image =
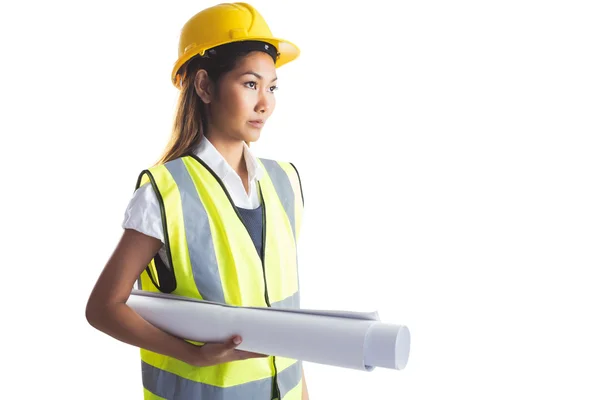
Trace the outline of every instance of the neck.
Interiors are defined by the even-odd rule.
[[[233,140],[213,135],[207,135],[206,137],[223,157],[232,168],[239,173],[246,170],[246,164],[244,158],[244,141]]]

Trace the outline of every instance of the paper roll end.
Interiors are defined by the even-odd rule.
[[[410,348],[410,333],[407,327],[400,325],[395,325],[380,323],[374,323],[371,327],[366,337],[365,344],[365,370],[370,371],[375,367],[380,367],[401,370],[407,365]]]
[[[410,352],[410,332],[407,327],[403,326],[398,333],[396,341],[396,369],[400,370],[405,368],[407,364]]]

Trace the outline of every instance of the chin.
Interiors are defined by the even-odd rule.
[[[253,132],[245,132],[247,133],[243,135],[243,140],[247,142],[257,142],[260,137],[260,130],[256,130]]]

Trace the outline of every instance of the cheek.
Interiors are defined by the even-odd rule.
[[[246,91],[242,90],[237,90],[231,92],[226,101],[225,104],[233,115],[230,116],[237,120],[241,119],[246,120],[253,110],[253,106],[255,102],[253,97],[253,93],[249,90]]]
[[[248,91],[248,93],[242,93],[237,96],[235,100],[236,119],[244,123],[254,115],[254,108],[256,104],[256,100],[255,97],[251,91]]]
[[[246,114],[253,112],[254,108],[256,104],[256,93],[250,90],[242,91],[239,95],[238,100],[239,108]]]
[[[238,125],[242,119],[247,120],[249,99],[243,93],[231,91],[231,92],[222,94],[219,99],[219,119],[225,124],[231,127],[231,126]]]

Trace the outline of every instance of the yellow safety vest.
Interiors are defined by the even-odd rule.
[[[169,267],[156,255],[138,281],[140,290],[157,291],[240,306],[299,308],[299,294],[296,243],[301,226],[304,203],[300,179],[296,168],[290,163],[264,159],[258,159],[266,172],[257,184],[263,208],[263,229],[262,254],[259,255],[238,211],[218,176],[198,157],[191,154],[141,172],[135,189],[150,181],[159,201]],[[213,400],[262,399],[300,400],[302,395],[302,361],[281,357],[272,357],[243,360],[205,367],[195,367],[177,359],[141,349],[142,371],[145,399]]]

